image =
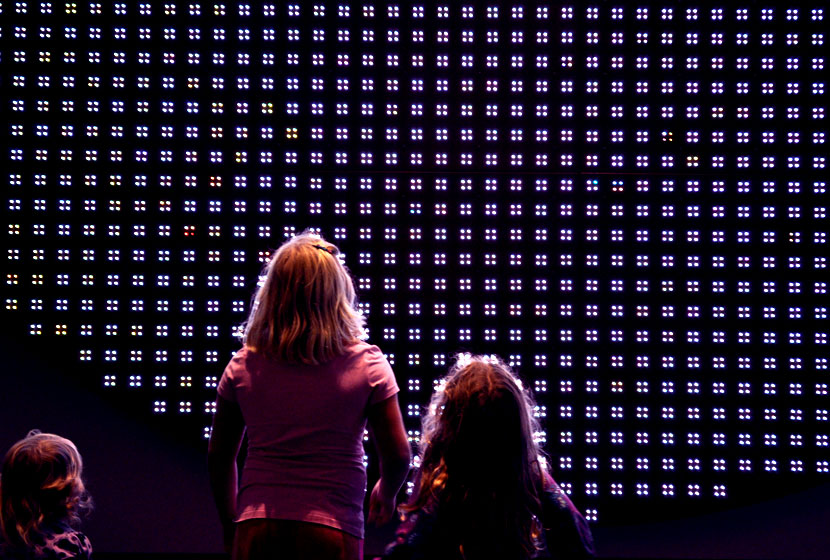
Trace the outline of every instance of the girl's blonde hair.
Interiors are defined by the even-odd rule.
[[[77,525],[80,521],[80,515],[91,509],[92,504],[82,479],[82,459],[75,445],[68,439],[52,434],[32,430],[26,437],[12,446],[5,456],[0,481],[0,528],[7,543],[13,546],[30,547],[36,537],[43,534],[45,528],[54,523],[62,522]]]
[[[338,248],[315,234],[305,232],[286,241],[273,255],[263,272],[264,280],[256,295],[244,330],[243,341],[249,348],[280,361],[304,364],[321,364],[343,353],[346,347],[365,337],[364,318],[356,309],[356,296],[351,277],[340,260]]]
[[[426,511],[438,516],[435,523],[445,537],[464,549],[466,558],[531,558],[540,546],[541,495],[547,464],[535,437],[540,428],[533,414],[534,401],[510,368],[496,356],[473,356],[462,353],[445,378],[440,381],[423,420],[419,454],[421,461],[412,498],[402,509],[409,512]]]

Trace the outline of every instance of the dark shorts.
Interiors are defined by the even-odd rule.
[[[252,519],[237,523],[232,552],[232,560],[302,560],[309,559],[332,560],[361,560],[363,555],[363,540],[332,527],[299,521],[271,519]]]

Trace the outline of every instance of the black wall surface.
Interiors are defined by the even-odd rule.
[[[197,553],[221,551],[221,536],[209,490],[205,455],[191,444],[185,445],[128,415],[103,399],[78,387],[58,364],[47,361],[48,351],[39,354],[36,348],[26,348],[21,344],[12,346],[6,338],[3,342],[3,353],[7,358],[0,397],[0,446],[4,451],[33,428],[62,435],[76,443],[83,457],[87,485],[95,503],[95,509],[84,525],[95,550],[103,552],[168,553]]]

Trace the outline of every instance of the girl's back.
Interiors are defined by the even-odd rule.
[[[366,482],[363,441],[367,408],[396,394],[398,390],[391,368],[377,347],[361,342],[347,348],[345,353],[322,365],[289,365],[276,362],[246,348],[239,351],[227,367],[218,390],[220,396],[239,405],[247,427],[248,451],[242,475],[237,504],[238,519],[269,518],[300,519],[339,528],[355,535],[363,534],[362,507]]]
[[[268,558],[273,550],[294,550],[294,558],[358,558],[364,530],[363,499],[366,488],[363,443],[365,428],[370,423],[379,456],[381,476],[370,496],[369,519],[387,520],[393,513],[396,497],[408,471],[410,451],[397,399],[398,388],[391,367],[378,348],[360,341],[365,337],[364,320],[357,308],[353,283],[336,247],[308,231],[286,241],[273,255],[265,268],[243,336],[244,345],[227,366],[220,381],[208,452],[211,484],[223,526],[226,549],[237,558]],[[237,476],[237,459],[243,436],[247,430],[249,445],[240,485]],[[324,541],[330,545],[326,553],[318,547]]]
[[[463,558],[467,560],[490,558],[526,559],[536,556],[547,548],[555,549],[545,536],[575,535],[577,544],[568,547],[584,556],[592,554],[590,535],[584,520],[547,473],[539,447],[533,436],[540,429],[532,415],[533,401],[509,368],[496,357],[471,357],[463,354],[435,392],[423,422],[419,478],[412,500],[403,509],[411,514],[402,528],[394,554],[416,558]]]

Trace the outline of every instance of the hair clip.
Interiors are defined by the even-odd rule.
[[[313,245],[313,247],[314,247],[321,250],[326,252],[332,255],[334,255],[334,252],[329,248],[325,246],[321,245]]]

